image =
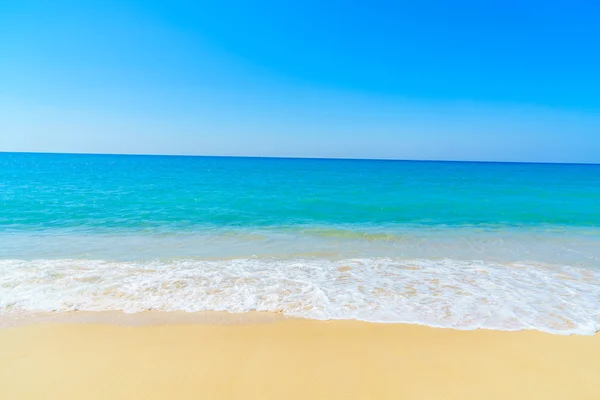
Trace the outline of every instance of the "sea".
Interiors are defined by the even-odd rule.
[[[277,312],[286,316],[321,320],[344,319],[386,323],[407,323],[459,329],[536,330],[558,334],[595,334],[600,324],[600,165],[268,158],[0,153],[0,315],[110,311],[133,313],[145,311],[182,311]]]

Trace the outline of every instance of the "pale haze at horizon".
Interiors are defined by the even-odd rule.
[[[278,2],[221,2],[153,1],[127,5],[109,0],[91,5],[73,1],[44,2],[24,1],[0,3],[0,151],[10,151],[366,158],[600,163],[600,53],[592,50],[600,38],[600,26],[594,22],[600,6],[586,1],[575,4],[558,1],[488,5],[467,1],[449,7],[442,1],[426,5],[380,2],[358,5],[336,2],[326,4],[310,1],[292,7]]]

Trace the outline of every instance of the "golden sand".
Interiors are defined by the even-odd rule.
[[[569,399],[600,399],[600,336],[559,336],[535,332],[459,331],[398,324],[375,324],[347,321],[326,322],[303,320],[281,319],[265,323],[229,324],[182,324],[135,326],[77,323],[44,323],[0,329],[0,399],[279,399]]]

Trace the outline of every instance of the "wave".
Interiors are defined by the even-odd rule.
[[[410,323],[469,330],[481,328],[500,330],[532,329],[559,334],[593,334],[599,329],[600,311],[600,271],[590,268],[536,264],[531,262],[507,263],[445,259],[416,259],[368,258],[337,260],[313,259],[274,259],[254,258],[213,261],[189,258],[181,259],[145,261],[115,261],[78,259],[40,260],[0,260],[0,312],[7,314],[26,312],[121,311],[129,313],[150,310],[173,311],[226,311],[233,312],[260,311],[279,312],[289,316],[316,319],[351,319],[387,323]]]

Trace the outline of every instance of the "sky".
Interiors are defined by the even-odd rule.
[[[594,0],[414,1],[217,1],[146,0],[142,1],[60,1],[0,0],[0,151],[265,156],[600,163],[600,2]]]

